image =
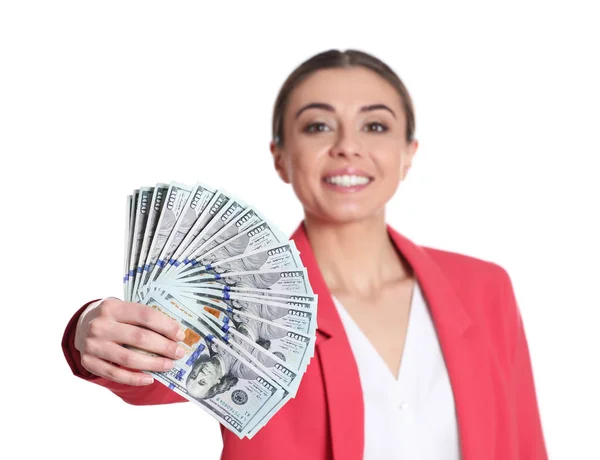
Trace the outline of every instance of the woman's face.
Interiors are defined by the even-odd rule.
[[[290,95],[283,119],[284,143],[279,147],[271,143],[276,169],[285,183],[291,183],[307,214],[325,221],[342,223],[366,219],[381,214],[386,203],[392,196],[409,169],[418,144],[416,140],[410,143],[406,143],[406,122],[400,96],[393,86],[374,72],[362,67],[319,70],[308,77],[295,88]]]

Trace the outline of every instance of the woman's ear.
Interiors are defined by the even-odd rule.
[[[408,146],[406,152],[403,153],[404,157],[403,166],[401,173],[401,181],[405,180],[407,174],[411,167],[413,158],[419,145],[418,140],[414,139]]]
[[[270,146],[270,150],[272,154],[275,168],[280,177],[287,185],[290,181],[284,159],[284,152],[282,148],[276,145],[274,141],[271,141]]]

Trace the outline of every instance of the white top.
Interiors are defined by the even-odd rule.
[[[453,394],[438,339],[432,319],[419,285],[415,280],[404,349],[398,376],[394,377],[386,364],[369,340],[337,299],[333,299],[345,328],[358,368],[363,392],[365,429],[364,460],[414,460],[460,460],[459,441]]]

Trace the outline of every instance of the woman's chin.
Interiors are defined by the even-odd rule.
[[[368,209],[358,206],[349,206],[334,206],[323,209],[321,211],[317,217],[321,220],[334,224],[348,224],[376,219],[380,218],[383,214],[382,209],[374,209],[370,208]]]

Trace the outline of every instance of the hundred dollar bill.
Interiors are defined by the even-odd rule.
[[[262,370],[284,388],[285,392],[283,397],[269,412],[262,415],[261,422],[261,427],[291,398],[296,394],[302,374],[294,371],[285,363],[284,357],[279,354],[273,354],[268,349],[269,341],[254,339],[250,331],[242,328],[235,330],[231,328],[229,322],[215,322],[208,319],[203,314],[198,317],[198,322],[207,328],[210,332],[227,343],[227,345],[248,361],[249,365],[257,367]],[[193,315],[198,312],[188,310],[188,304],[183,303],[180,298],[175,297],[163,291],[164,298],[169,299],[172,304],[183,311],[187,311]],[[254,423],[250,430],[255,432],[259,427]],[[212,309],[211,314],[216,316],[217,312]]]
[[[280,269],[289,269],[302,267],[302,262],[299,256],[299,253],[293,241],[289,241],[282,244],[271,245],[261,249],[229,258],[221,260],[205,265],[195,265],[178,273],[177,278],[181,280],[192,280],[203,272],[212,272],[220,274],[233,271],[237,272],[246,271],[264,271]]]
[[[192,254],[229,222],[233,220],[247,208],[247,205],[239,199],[231,197],[231,198],[214,216],[191,242],[178,258],[187,260],[187,257]]]
[[[177,220],[183,209],[192,188],[186,185],[174,182],[170,184],[165,200],[165,203],[160,214],[152,242],[146,261],[138,290],[147,285],[162,250]]]
[[[131,196],[131,201],[129,221],[129,227],[128,231],[129,233],[127,266],[124,280],[125,286],[125,296],[129,295],[129,281],[132,275],[129,268],[129,261],[131,254],[133,250],[134,236],[133,231],[137,209],[138,200],[139,194],[139,189],[135,189]]]
[[[228,285],[216,282],[208,281],[210,282],[196,283],[166,284],[162,283],[153,285],[152,289],[157,292],[161,292],[167,289],[169,293],[174,293],[192,299],[209,299],[222,300],[232,308],[242,308],[247,302],[251,302],[269,305],[274,305],[282,307],[311,313],[316,317],[317,310],[318,296],[315,294],[302,294],[290,292],[256,288],[256,289]]]
[[[231,220],[209,238],[199,247],[184,260],[192,259],[196,254],[205,252],[244,231],[263,220],[253,208],[247,208],[235,217],[235,218]]]
[[[255,335],[255,331],[249,328],[247,324],[243,324],[234,329],[224,316],[219,317],[213,313],[205,316],[228,335],[230,343],[243,346],[248,351],[258,358],[259,364],[269,372],[273,374],[274,379],[282,384],[290,392],[289,398],[294,397],[299,387],[301,376],[306,369],[306,363],[294,360],[294,352],[287,346],[284,352],[273,349],[277,347],[272,339]],[[263,425],[281,408],[286,401],[284,400],[277,406],[261,421]],[[261,332],[269,337],[279,337],[281,332],[274,328],[267,332]],[[315,345],[313,338],[307,349],[305,360],[309,360]],[[255,344],[254,349],[248,348]],[[261,348],[265,349],[261,354]],[[215,329],[210,329],[216,333]]]
[[[316,307],[308,303],[296,302],[280,303],[267,300],[233,295],[233,297],[217,293],[202,293],[177,291],[177,296],[182,299],[187,299],[185,303],[193,302],[206,311],[216,309],[224,313],[234,321],[243,321],[243,317],[270,323],[310,335],[314,334],[317,326]]]
[[[256,424],[257,420],[262,420],[284,397],[286,393],[284,389],[261,369],[251,364],[185,311],[176,308],[171,301],[152,293],[143,300],[148,306],[164,313],[180,323],[186,336],[181,344],[186,351],[184,357],[176,361],[172,369],[163,373],[147,372],[157,380],[185,398],[197,404],[214,417],[222,424],[241,438]]]
[[[214,248],[221,245],[226,241],[230,241],[240,233],[244,233],[262,223],[268,225],[272,238],[272,243],[287,241],[287,237],[272,224],[258,214],[256,210],[251,208],[247,208],[238,216],[225,225],[182,261],[176,261],[175,265],[182,263],[190,263],[191,260],[196,259],[200,255],[205,254]]]
[[[269,351],[282,359],[286,363],[288,367],[298,372],[303,373],[309,360],[312,356],[314,337],[280,326],[253,319],[246,316],[242,321],[228,321],[226,325],[221,319],[217,320],[215,316],[202,309],[203,314],[208,318],[217,322],[220,327],[233,324],[236,329],[243,330],[246,336],[255,341],[260,341]]]
[[[132,246],[129,263],[129,278],[127,284],[127,288],[128,290],[126,300],[131,301],[132,299],[132,293],[137,272],[137,268],[144,234],[147,222],[149,207],[154,188],[150,187],[140,187],[136,208],[136,213],[134,223],[132,239]]]
[[[247,289],[221,285],[217,288],[211,287],[205,287],[205,285],[188,285],[184,283],[180,285],[183,292],[199,297],[208,298],[223,299],[232,307],[242,303],[241,301],[248,300],[256,302],[267,302],[266,304],[272,303],[281,306],[296,308],[305,311],[316,312],[317,304],[317,295],[300,295],[277,291],[256,289]]]
[[[269,351],[269,340],[254,337],[251,331],[244,328],[239,329],[229,321],[227,316],[223,315],[219,312],[215,311],[211,313],[203,312],[198,319],[201,324],[232,347],[238,354],[246,358],[248,362],[262,370],[286,390],[285,398],[293,397],[296,393],[303,373],[295,370],[286,362],[284,356]]]
[[[273,374],[274,379],[288,389],[297,387],[295,380],[300,378],[300,374],[293,370],[286,362],[287,358],[285,353],[274,353],[270,351],[270,340],[287,334],[290,330],[271,322],[266,318],[248,320],[244,319],[239,321],[214,308],[206,308],[193,302],[188,302],[183,298],[166,291],[161,291],[160,296],[177,308],[191,317],[196,317],[199,322],[207,327],[212,329],[217,328],[212,331],[229,344],[229,336],[233,334],[233,342],[246,351],[238,350],[242,354],[249,356],[252,364],[258,363],[265,367],[268,374]],[[279,367],[270,370],[270,368],[279,362]],[[259,359],[253,360],[252,356]]]
[[[214,195],[184,238],[176,249],[169,262],[166,272],[170,271],[173,265],[178,265],[178,260],[182,260],[182,255],[192,242],[208,224],[227,204],[230,200],[230,198],[223,190],[217,190]]]
[[[179,297],[174,296],[163,290],[160,298],[166,300],[178,310],[195,319],[227,344],[231,344],[240,355],[246,356],[251,365],[256,365],[274,378],[277,382],[288,390],[297,388],[301,375],[290,367],[286,362],[286,355],[269,351],[269,338],[286,334],[278,330],[278,326],[265,327],[260,331],[247,327],[247,323],[239,323],[231,322],[226,315],[216,310],[206,310],[202,308],[197,308]]]
[[[307,294],[313,295],[306,268],[294,270],[278,270],[243,272],[230,272],[222,274],[217,274],[205,273],[197,275],[194,279],[168,281],[156,285],[167,290],[172,287],[176,287],[184,289],[194,286],[206,288],[225,289],[246,288],[255,289],[256,291],[271,289],[275,291],[280,291],[302,295]]]
[[[281,238],[278,231],[272,227],[269,223],[263,221],[239,233],[233,237],[209,249],[207,245],[200,248],[195,252],[196,256],[189,256],[187,264],[192,266],[203,265],[207,265],[218,261],[223,260],[257,251],[266,247],[274,246],[288,241],[287,238]],[[180,271],[186,266],[181,264]]]
[[[167,240],[157,262],[157,266],[153,270],[151,279],[154,280],[159,277],[161,273],[184,238],[188,233],[215,194],[215,190],[198,183],[194,187]]]
[[[146,224],[136,270],[136,274],[133,288],[130,300],[135,301],[139,300],[138,295],[138,291],[142,274],[145,266],[148,254],[154,235],[160,214],[161,214],[167,192],[169,188],[169,184],[158,183],[154,188],[151,200]]]
[[[264,299],[265,297],[272,301],[281,302],[291,302],[308,303],[314,306],[315,310],[318,297],[316,294],[298,294],[285,291],[280,291],[268,289],[252,288],[240,286],[217,284],[209,286],[207,284],[197,285],[191,285],[181,284],[181,288],[193,293],[197,292],[218,293],[229,297],[238,296],[242,296],[245,298],[253,298]]]

